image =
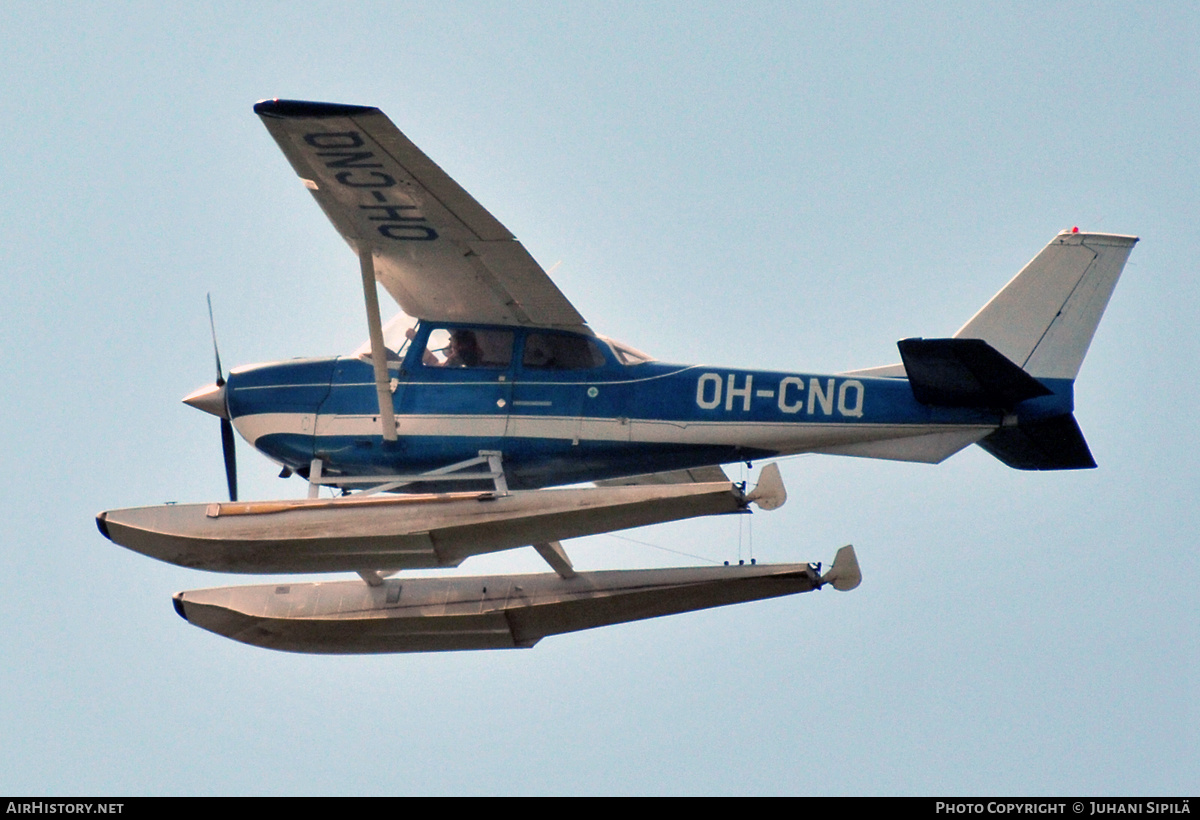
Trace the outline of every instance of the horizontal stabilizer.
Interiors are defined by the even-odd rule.
[[[978,442],[981,447],[1008,466],[1024,470],[1090,469],[1097,467],[1085,439],[1073,415],[1069,413],[1046,419],[1026,422],[1010,427],[1003,427]]]
[[[761,565],[587,572],[566,580],[554,574],[446,578],[388,579],[376,587],[357,581],[215,588],[181,592],[174,597],[176,611],[193,625],[245,643],[284,651],[339,654],[519,648],[532,646],[543,637],[678,613],[811,591],[826,583],[809,564]],[[852,552],[834,562],[839,577],[827,581],[837,589],[853,588],[859,576]]]
[[[900,341],[898,345],[915,398],[923,404],[948,407],[1009,408],[1025,400],[1052,394],[1050,390],[982,339],[928,339],[914,338]]]

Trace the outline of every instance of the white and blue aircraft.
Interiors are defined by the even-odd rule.
[[[417,148],[375,107],[269,99],[254,107],[288,161],[359,259],[370,339],[355,355],[244,366],[217,380],[184,400],[221,418],[231,503],[112,510],[97,516],[101,532],[119,544],[179,565],[226,572],[269,573],[355,571],[361,581],[217,588],[178,593],[175,609],[191,623],[248,643],[292,651],[373,652],[530,646],[545,635],[820,588],[852,589],[861,578],[853,549],[845,546],[825,574],[814,564],[576,573],[560,543],[563,539],[688,517],[776,508],[787,498],[776,467],[768,465],[753,492],[729,481],[719,465],[805,452],[936,463],[975,443],[1012,468],[1035,470],[1091,468],[1096,465],[1073,415],[1072,385],[1136,236],[1063,231],[951,338],[902,340],[899,364],[836,374],[761,371],[665,363],[594,331],[509,231]],[[310,484],[309,498],[292,501],[237,502],[232,429],[261,452]],[[555,571],[545,575],[399,579],[398,570],[456,566],[471,555],[533,545]],[[385,328],[380,319],[376,282],[404,311]],[[341,490],[335,498],[321,498],[320,486]]]

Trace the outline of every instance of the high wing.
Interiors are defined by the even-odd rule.
[[[283,100],[265,100],[254,108],[307,188],[356,254],[372,252],[375,276],[408,315],[429,320],[583,329],[585,321],[513,235],[406,137],[375,107]]]

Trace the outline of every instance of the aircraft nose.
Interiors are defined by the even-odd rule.
[[[230,418],[226,404],[226,384],[211,384],[195,391],[182,399],[184,403],[224,419]]]

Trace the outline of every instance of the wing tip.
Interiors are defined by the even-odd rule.
[[[281,99],[263,99],[254,105],[254,112],[263,117],[282,118],[326,118],[356,116],[379,113],[379,109],[374,107],[345,104]]]

